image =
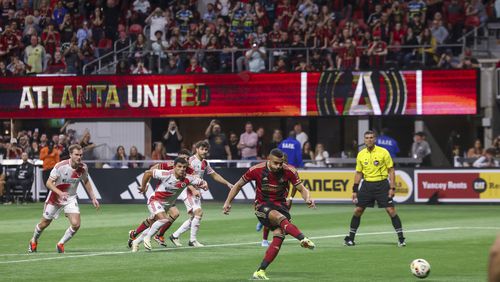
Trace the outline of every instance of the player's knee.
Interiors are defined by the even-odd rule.
[[[273,233],[273,237],[279,237],[283,238],[285,237],[285,233],[279,228],[278,228],[274,230]]]
[[[199,209],[197,209],[194,211],[194,215],[198,217],[202,217],[203,215],[203,211],[200,207]]]
[[[80,227],[80,223],[74,223],[76,224],[71,224],[71,228],[75,231],[77,231]]]
[[[364,209],[360,207],[356,207],[354,211],[354,215],[358,217],[359,217],[364,213]]]
[[[177,210],[171,210],[169,213],[169,217],[175,220],[176,219],[179,217],[179,211]]]
[[[386,211],[390,217],[393,217],[397,215],[396,210],[394,208],[390,207],[385,209],[387,210]]]
[[[52,221],[53,220],[45,219],[47,218],[42,218],[41,222],[38,225],[39,228],[43,230],[44,229],[50,225]]]

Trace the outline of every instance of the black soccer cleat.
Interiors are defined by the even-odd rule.
[[[347,235],[344,239],[344,246],[355,246],[355,244],[354,240],[353,240],[348,236]]]
[[[406,244],[404,236],[403,238],[399,238],[398,245],[398,247],[406,247]]]

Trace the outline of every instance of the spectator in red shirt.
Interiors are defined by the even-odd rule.
[[[339,54],[337,57],[337,68],[343,70],[359,70],[360,62],[360,55],[358,50],[354,44],[353,44],[351,39],[347,38],[345,42],[340,50]]]
[[[60,51],[55,51],[53,59],[51,59],[48,65],[47,69],[47,73],[53,74],[58,73],[65,73],[66,67],[66,65],[62,58],[62,55]]]
[[[56,50],[56,48],[60,46],[60,36],[59,32],[55,29],[54,25],[51,21],[48,26],[46,30],[42,33],[42,37],[41,38],[46,51],[46,52],[52,56],[54,56],[54,54]]]
[[[380,32],[376,31],[373,33],[373,37],[374,41],[368,46],[367,54],[369,57],[369,64],[371,68],[381,68],[383,67],[385,63],[385,59],[388,52],[387,45],[384,41],[381,41],[380,34]]]
[[[190,60],[190,64],[188,67],[185,71],[186,74],[195,74],[206,73],[207,71],[207,70],[198,64],[198,61],[196,57],[192,57]]]

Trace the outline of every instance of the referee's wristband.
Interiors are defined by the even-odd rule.
[[[357,193],[358,192],[359,184],[358,182],[358,184],[354,184],[352,189],[353,191],[353,193]]]

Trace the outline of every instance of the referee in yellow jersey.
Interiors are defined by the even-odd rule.
[[[358,153],[356,161],[356,170],[352,198],[353,202],[356,206],[351,220],[349,235],[344,238],[344,246],[355,246],[354,239],[359,226],[361,217],[367,207],[374,207],[375,201],[377,202],[379,208],[385,208],[398,235],[398,246],[402,247],[406,246],[405,240],[403,233],[402,224],[394,206],[393,199],[395,192],[395,172],[392,159],[388,151],[384,148],[375,145],[375,133],[367,130],[364,134],[364,142],[366,147]],[[359,184],[363,178],[362,185]]]

